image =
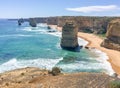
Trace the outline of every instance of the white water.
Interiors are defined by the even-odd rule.
[[[1,69],[0,68],[0,73],[7,71],[8,71],[20,68],[31,67],[36,67],[48,69],[52,69],[52,67],[54,67],[61,59],[62,61],[62,58],[58,59],[45,59],[41,58],[30,60],[18,60],[15,58],[14,58],[10,60],[9,61],[4,63],[0,65]]]
[[[30,37],[34,35],[29,35],[17,34],[14,34],[10,35],[0,35],[0,37]]]
[[[98,55],[98,58],[95,59],[97,60],[104,65],[102,67],[106,69],[107,70],[107,74],[112,75],[116,72],[112,69],[112,68],[111,64],[107,61],[109,59],[106,53],[103,52],[97,49],[91,49],[92,51],[93,52]]]

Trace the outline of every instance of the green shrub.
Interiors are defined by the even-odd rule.
[[[21,73],[22,76],[26,75],[24,74],[26,73]]]
[[[108,88],[120,88],[120,81],[113,81],[108,84]]]
[[[61,69],[58,67],[53,67],[51,72],[48,72],[54,76],[59,75],[61,73]]]

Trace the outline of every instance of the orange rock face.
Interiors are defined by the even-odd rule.
[[[108,36],[106,37],[117,36],[115,37],[120,37],[120,19],[116,19],[116,20],[111,21],[108,26],[108,30],[106,35]]]
[[[77,35],[78,31],[78,30],[72,22],[68,22],[63,26],[62,33],[61,46],[63,49],[69,49],[67,50],[72,49],[70,50],[74,49],[73,50],[79,46],[78,43]]]
[[[120,19],[115,19],[117,20],[113,20],[109,23],[108,28],[108,30],[106,34],[107,38],[105,39],[101,45],[107,48],[114,49],[115,50],[119,50],[120,52]]]

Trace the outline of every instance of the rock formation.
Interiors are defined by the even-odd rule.
[[[37,23],[34,18],[30,18],[29,21],[29,25],[33,27],[36,27],[37,25]]]
[[[50,74],[49,75],[49,71],[44,69],[34,68],[29,67],[27,68],[18,69],[11,71],[9,71],[4,73],[0,73],[0,88],[120,88],[120,87],[116,85],[119,85],[120,83],[120,79],[116,77],[112,77],[107,75],[108,74],[100,73],[89,73],[85,72],[81,73],[71,73],[67,74],[62,73],[57,75],[58,76],[54,76]],[[58,74],[60,72],[58,68],[57,70]],[[114,87],[111,87],[111,85],[112,83]]]
[[[62,27],[64,26],[66,21],[69,20],[76,22],[78,24],[76,24],[78,28],[78,31],[82,32],[86,32],[90,33],[88,32],[92,33],[101,34],[106,33],[107,29],[107,26],[110,21],[114,19],[120,18],[120,17],[99,17],[95,16],[97,17],[85,16],[59,16],[55,17],[46,17],[42,18],[44,17],[39,18],[35,18],[36,22],[39,23],[47,23],[49,25],[57,25],[58,27]]]
[[[107,38],[102,42],[101,46],[111,49],[117,50],[120,51],[120,19],[115,19],[117,20],[113,20],[109,23],[108,28],[108,30],[106,34]]]
[[[20,18],[22,19],[18,19],[18,25],[21,26],[22,24],[23,22],[24,24],[24,19]]]
[[[79,51],[79,48],[77,36],[78,30],[74,24],[72,23],[74,22],[65,22],[67,23],[63,26],[62,33],[61,46],[63,49],[74,51]]]

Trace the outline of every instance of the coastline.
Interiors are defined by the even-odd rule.
[[[87,46],[93,48],[95,48],[102,51],[102,52],[106,53],[109,58],[108,60],[110,63],[113,69],[116,73],[120,75],[120,52],[115,50],[108,49],[100,46],[100,45],[103,40],[103,39],[93,34],[86,33],[78,32],[78,37],[82,38],[89,42]],[[62,27],[57,27],[57,25],[49,25],[51,28],[56,29],[59,31],[62,31]]]

